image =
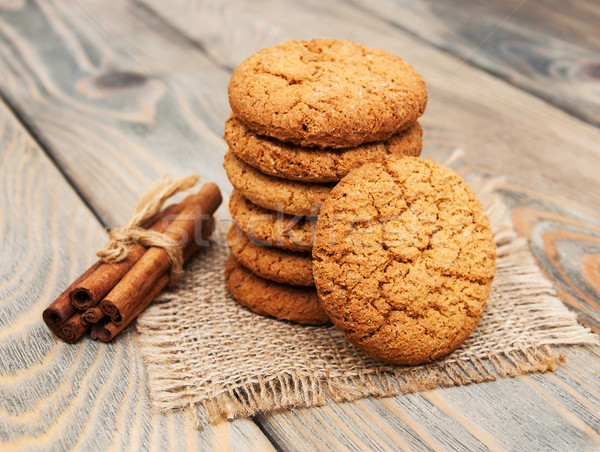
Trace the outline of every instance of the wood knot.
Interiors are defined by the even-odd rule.
[[[134,72],[120,71],[113,71],[97,77],[95,84],[103,88],[116,89],[131,88],[141,86],[147,82],[147,77],[143,74]]]
[[[589,77],[595,80],[600,80],[600,63],[592,62],[589,63],[584,65],[583,65],[582,69],[585,74]]]

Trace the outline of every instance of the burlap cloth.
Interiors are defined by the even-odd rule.
[[[485,208],[495,234],[497,246],[497,273],[486,309],[475,331],[462,345],[450,355],[431,364],[413,367],[387,365],[370,358],[348,343],[336,328],[303,326],[259,316],[240,306],[231,298],[225,285],[223,268],[228,255],[222,227],[212,244],[190,262],[178,284],[152,304],[136,322],[141,348],[148,370],[151,398],[156,406],[164,410],[183,408],[190,409],[200,424],[200,418],[213,422],[294,406],[318,406],[329,400],[349,401],[368,396],[388,396],[441,386],[460,385],[493,380],[500,376],[514,376],[530,372],[551,370],[560,356],[556,346],[571,344],[598,344],[597,336],[578,324],[574,313],[570,312],[556,296],[556,291],[535,264],[526,241],[514,233],[507,209],[495,190],[499,180],[476,178],[469,181]]]

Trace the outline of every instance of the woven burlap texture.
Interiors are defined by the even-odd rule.
[[[500,376],[515,376],[531,372],[552,370],[560,356],[557,345],[598,344],[597,336],[578,324],[574,313],[570,312],[556,296],[556,291],[535,264],[526,240],[517,237],[510,221],[509,214],[496,189],[501,182],[497,179],[474,178],[468,182],[480,199],[490,220],[497,242],[497,273],[485,311],[476,329],[460,347],[448,356],[427,365],[409,367],[388,365],[370,358],[348,343],[336,328],[303,326],[256,315],[238,304],[229,294],[224,281],[224,265],[229,252],[224,243],[224,224],[210,246],[203,250],[190,262],[178,284],[155,301],[138,320],[137,329],[144,359],[147,364],[151,397],[155,405],[163,410],[190,408],[199,424],[201,418],[212,422],[249,416],[262,412],[297,406],[319,406],[329,401],[349,401],[368,396],[389,396],[442,386],[461,385],[493,380]]]

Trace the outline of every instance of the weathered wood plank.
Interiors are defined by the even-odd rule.
[[[600,5],[596,1],[582,0],[574,2],[549,1],[543,2],[524,2],[520,0],[485,2],[466,0],[434,1],[348,0],[354,5],[437,46],[523,89],[536,95],[584,120],[600,126],[600,55],[600,34],[597,29],[600,22]]]
[[[453,450],[464,451],[511,450],[529,451],[538,450],[596,450],[600,443],[600,423],[597,411],[600,382],[597,355],[584,348],[564,349],[568,362],[553,373],[506,379],[465,387],[451,388],[384,399],[365,399],[352,403],[308,409],[300,408],[289,412],[258,417],[263,429],[278,442],[290,446],[292,450],[318,450],[319,440],[310,435],[316,422],[324,430],[337,432],[338,440],[347,450]],[[308,437],[307,442],[299,443],[297,438]],[[584,374],[578,376],[578,369],[584,369]]]
[[[508,184],[503,192],[512,209],[512,220],[518,234],[529,239],[531,249],[541,268],[548,278],[554,281],[561,297],[570,307],[577,311],[579,320],[600,334],[600,291],[596,284],[598,277],[598,266],[594,270],[586,273],[586,262],[600,254],[600,227],[598,212],[573,209],[573,204],[533,190],[524,190],[520,187]]]
[[[270,449],[270,443],[252,421],[239,421],[213,429],[196,430],[192,420],[180,413],[159,414],[152,409],[148,391],[146,371],[140,356],[134,332],[130,329],[111,344],[101,344],[86,338],[74,345],[65,344],[55,338],[41,321],[41,313],[57,294],[94,261],[93,251],[103,245],[106,239],[104,230],[53,165],[2,103],[0,103],[0,450],[58,449],[103,450],[111,448],[122,450],[183,450],[208,449],[221,450],[230,447]]]
[[[152,26],[127,12],[119,2],[117,11],[102,1],[90,4],[41,1],[2,11],[0,18],[0,70],[3,74],[2,91],[25,122],[34,129],[53,157],[87,199],[102,198],[103,202],[91,203],[104,222],[110,225],[119,224],[129,215],[140,193],[164,171],[177,176],[198,172],[205,182],[211,180],[227,189],[226,179],[221,167],[224,148],[220,135],[228,111],[226,106],[213,101],[213,93],[226,91],[227,75],[195,50],[191,56],[175,39],[152,32]],[[187,94],[191,84],[196,95],[191,99]],[[210,113],[198,119],[197,110]],[[33,26],[37,33],[29,33]]]
[[[574,211],[594,209],[600,191],[595,183],[599,167],[593,145],[600,138],[598,131],[471,67],[463,67],[448,79],[460,61],[416,40],[393,27],[338,1],[326,2],[306,1],[302,3],[269,2],[197,4],[175,16],[188,18],[194,29],[184,29],[197,43],[163,23],[144,8],[104,2],[79,2],[80,8],[45,2],[14,10],[0,24],[3,73],[7,73],[2,92],[33,128],[98,212],[113,225],[127,216],[139,191],[164,168],[178,175],[200,169],[211,177],[222,177],[219,134],[228,112],[225,93],[229,69],[258,48],[292,37],[308,38],[319,35],[335,35],[382,47],[406,57],[423,72],[432,89],[442,86],[432,97],[425,121],[427,155],[445,155],[457,147],[464,148],[471,164],[468,170],[507,174],[517,186],[538,191],[573,206]],[[384,447],[389,443],[388,436],[415,446],[438,448],[440,444],[499,444],[498,438],[480,438],[480,432],[450,427],[445,442],[430,432],[436,418],[424,411],[425,420],[405,426],[397,409],[393,416],[373,410],[366,417],[380,420],[359,433],[346,429],[328,431],[324,440],[313,438],[326,414],[304,409],[302,425],[292,432],[272,430],[268,433],[284,447],[320,446],[323,440],[335,447],[349,445],[358,438],[361,444]],[[482,385],[479,398],[471,398],[470,404],[488,406],[498,396],[494,385]],[[277,416],[297,416],[293,413],[280,413],[258,419],[266,430],[269,422],[292,426]],[[21,28],[33,21],[45,34],[31,35]],[[162,82],[138,84],[132,72]],[[518,401],[510,402],[506,392],[501,408],[508,413]],[[332,425],[345,424],[345,412],[333,416]],[[348,416],[358,425],[365,416],[358,410]],[[519,427],[508,419],[503,426],[506,432]],[[164,148],[175,145],[183,150],[183,156]],[[468,394],[471,388],[455,388],[457,394]],[[573,440],[584,446],[590,436]],[[207,146],[196,147],[199,139]],[[454,408],[454,400],[445,404]]]

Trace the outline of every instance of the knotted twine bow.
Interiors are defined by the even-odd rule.
[[[170,279],[172,284],[182,273],[183,261],[183,247],[173,239],[160,232],[146,229],[154,222],[164,203],[170,198],[176,194],[189,189],[196,185],[199,180],[199,175],[190,175],[172,181],[169,175],[163,175],[140,200],[135,209],[132,218],[122,227],[112,230],[109,234],[109,240],[104,249],[98,251],[96,255],[103,261],[109,263],[122,262],[129,254],[129,245],[137,244],[147,247],[161,247],[167,255],[170,267]]]

